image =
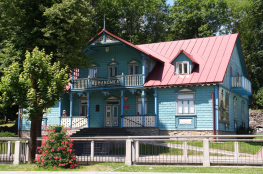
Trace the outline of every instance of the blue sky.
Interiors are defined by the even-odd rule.
[[[174,0],[167,0],[167,4],[170,4],[172,7]]]

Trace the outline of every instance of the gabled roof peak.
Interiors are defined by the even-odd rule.
[[[180,50],[179,50],[175,57],[169,62],[172,63],[182,52],[184,54],[191,60],[196,64],[199,64],[195,58],[191,55],[187,53],[187,52],[182,49]]]

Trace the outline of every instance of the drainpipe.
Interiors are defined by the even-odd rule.
[[[21,133],[20,135],[21,129],[21,118],[19,114],[18,116],[18,137],[21,137]],[[19,113],[21,114],[21,109],[19,109]],[[20,106],[19,105],[19,107],[20,107]]]

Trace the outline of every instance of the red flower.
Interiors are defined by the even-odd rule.
[[[72,142],[75,140],[71,139],[71,143]]]
[[[59,166],[62,166],[61,162],[60,164],[59,162]]]
[[[57,169],[55,168],[57,167],[53,166],[54,169]]]
[[[37,148],[38,149],[40,149],[39,145]]]
[[[41,166],[42,165],[45,163],[41,162]]]
[[[64,144],[64,142],[60,143],[63,144]]]
[[[66,148],[62,147],[61,146],[61,150],[64,150]]]
[[[55,151],[55,149],[51,149],[51,151]]]
[[[68,144],[68,141],[66,141],[65,144]]]
[[[61,158],[58,160],[61,161],[63,159]]]
[[[49,159],[53,158],[49,156]]]
[[[40,153],[41,153],[41,150],[37,151]]]
[[[54,142],[54,139],[52,139],[51,142]]]
[[[73,163],[72,165],[71,163],[70,168],[73,169],[74,167]]]
[[[68,163],[65,164],[68,165]]]
[[[71,154],[72,150],[72,149],[68,149],[68,150]]]
[[[78,164],[75,164],[75,168],[77,165]]]
[[[44,160],[44,158],[42,158],[42,163]]]
[[[48,150],[45,150],[46,153],[48,153]]]
[[[42,155],[46,155],[46,153],[42,153]]]
[[[67,153],[67,151],[64,151],[64,153]]]
[[[64,147],[67,147],[67,145],[64,145]]]
[[[72,163],[72,161],[69,161],[69,163]]]

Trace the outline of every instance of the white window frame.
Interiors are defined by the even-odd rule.
[[[181,74],[182,75],[189,74],[189,61],[182,61],[180,62],[176,62],[176,74],[179,74],[177,75]],[[187,72],[184,72],[184,64],[187,64]],[[179,72],[179,67],[180,63],[182,66],[182,73]]]
[[[196,115],[196,103],[195,92],[189,92],[187,93],[176,93],[176,115],[181,115],[179,116],[184,115]],[[191,99],[178,99],[178,95],[188,95],[191,94],[193,95],[193,98]],[[189,101],[193,101],[194,108],[194,112],[192,113],[190,113]],[[182,105],[181,104],[182,109],[182,113],[179,113],[179,101]],[[185,105],[184,107],[185,102],[187,102],[188,112],[185,112]]]
[[[130,75],[134,75],[139,74],[139,66],[138,64],[129,64],[128,67],[128,74]],[[136,73],[135,74],[135,69],[136,65],[138,68],[138,72]],[[131,66],[133,68],[133,72],[132,74],[130,70]]]
[[[138,101],[139,98],[143,98],[141,96],[137,96],[136,99],[136,115],[142,115],[142,101]],[[146,95],[145,97],[145,115],[149,114],[148,113],[148,99]],[[138,104],[141,104],[141,114],[138,114]]]
[[[88,67],[88,72],[89,78],[97,78],[98,76],[98,67],[90,67],[89,69]],[[92,71],[92,76],[90,73],[91,69]],[[95,75],[95,69],[97,71]]]

